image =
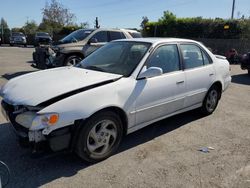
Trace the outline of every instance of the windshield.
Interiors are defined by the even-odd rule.
[[[77,30],[71,33],[62,39],[60,41],[64,43],[68,43],[81,41],[81,40],[85,39],[88,35],[94,31],[95,30],[89,30],[79,29],[81,30]]]
[[[151,45],[150,43],[139,42],[129,41],[119,41],[117,42],[112,42],[107,44],[90,55],[84,59],[81,63],[76,66],[78,67],[93,70],[111,73],[118,74],[128,77],[137,66]]]
[[[24,36],[24,34],[22,33],[12,33],[12,36]]]
[[[38,33],[35,35],[40,36],[49,36],[49,34],[47,33]]]

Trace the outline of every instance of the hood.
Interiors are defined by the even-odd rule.
[[[11,104],[16,105],[22,105],[35,106],[43,102],[67,93],[84,88],[89,86],[96,85],[103,82],[117,79],[123,76],[114,74],[84,69],[79,68],[75,67],[62,67],[43,71],[39,71],[28,74],[21,76],[12,79],[3,86],[0,93],[5,101]]]
[[[36,36],[35,39],[51,39],[51,37],[49,36]]]

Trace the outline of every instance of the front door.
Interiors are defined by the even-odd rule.
[[[96,50],[104,45],[109,41],[108,38],[108,32],[106,31],[100,31],[96,33],[90,38],[90,39],[87,44],[83,47],[84,57],[85,57],[92,53]]]
[[[137,125],[148,122],[152,120],[155,120],[179,110],[183,108],[185,96],[185,75],[180,66],[180,60],[177,45],[173,44],[167,44],[161,46],[157,48],[149,58],[144,67],[144,70],[150,67],[158,67],[162,69],[163,73],[162,75],[137,81],[137,86],[135,87],[141,88],[141,92],[136,101],[136,123]]]

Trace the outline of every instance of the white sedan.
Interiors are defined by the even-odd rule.
[[[75,67],[65,67],[35,72],[14,78],[1,88],[2,104],[2,112],[11,123],[20,137],[35,145],[45,141],[53,151],[69,148],[75,151],[83,159],[90,162],[96,162],[111,156],[117,149],[124,135],[131,133],[152,123],[176,114],[198,108],[207,115],[213,113],[217,106],[219,100],[231,81],[229,62],[223,57],[214,55],[204,46],[200,43],[192,40],[169,38],[146,38],[142,39],[131,39],[115,41],[107,44],[86,58]]]

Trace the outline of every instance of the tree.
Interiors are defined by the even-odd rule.
[[[3,27],[3,29],[8,29],[9,28],[6,20],[2,17],[1,20],[1,27]]]
[[[175,22],[177,18],[176,19],[176,14],[175,16],[172,12],[168,11],[164,11],[164,15],[159,19],[159,23],[166,24]]]
[[[16,28],[12,28],[11,31],[12,32],[23,32],[24,33],[25,32],[23,28],[19,28],[15,27]]]
[[[70,10],[66,8],[60,3],[56,0],[51,0],[51,4],[46,3],[45,8],[42,9],[43,18],[43,22],[46,23],[52,24],[60,25],[61,27],[70,25],[74,25],[75,18],[76,18],[74,14],[70,12]]]
[[[28,20],[23,27],[24,32],[27,34],[33,34],[37,31],[38,27],[35,21],[33,20],[29,22]]]
[[[149,20],[147,16],[143,16],[142,19],[142,21],[140,25],[142,29],[144,29],[146,25],[149,21]]]
[[[80,27],[84,29],[85,28],[89,28],[89,23],[87,22],[82,22],[81,24],[80,22]]]
[[[6,42],[6,38],[7,39],[10,32],[10,30],[8,26],[7,21],[3,18],[1,18],[0,25],[0,30],[1,36],[0,36],[2,40],[2,43]]]

